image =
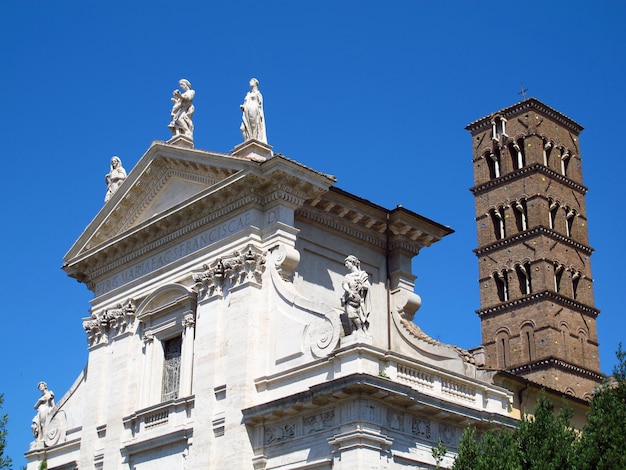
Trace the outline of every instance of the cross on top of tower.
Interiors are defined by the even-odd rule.
[[[528,90],[528,89],[524,87],[524,83],[522,81],[521,83],[521,92],[518,92],[519,95],[522,95],[522,100],[524,100],[526,95],[526,93]]]

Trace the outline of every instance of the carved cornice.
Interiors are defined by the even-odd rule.
[[[136,306],[134,300],[130,298],[124,304],[118,304],[114,309],[105,309],[98,313],[93,312],[90,318],[83,319],[83,327],[87,335],[87,339],[89,347],[101,344],[106,344],[112,335],[122,334],[127,331],[131,331],[135,321]]]
[[[265,258],[260,249],[252,245],[250,245],[242,252],[236,251],[232,255],[220,257],[211,263],[202,266],[203,271],[192,273],[192,278],[196,285],[196,289],[200,295],[210,297],[216,295],[224,295],[227,289],[248,283],[255,283],[260,286],[262,282],[262,275],[265,269]]]
[[[594,249],[586,245],[580,243],[553,230],[543,226],[537,226],[537,227],[524,231],[482,247],[473,250],[476,255],[480,257],[511,245],[516,244],[537,236],[545,236],[569,246],[589,256],[593,253]]]
[[[475,311],[480,317],[489,316],[502,313],[511,310],[515,310],[531,304],[543,301],[550,301],[579,312],[583,314],[591,316],[595,318],[600,312],[600,310],[584,304],[551,291],[541,292],[530,294],[520,298]]]
[[[285,417],[300,415],[304,405],[314,413],[322,407],[332,406],[339,400],[348,400],[358,398],[369,398],[393,406],[396,410],[405,409],[410,413],[420,410],[419,415],[427,416],[436,415],[455,416],[466,423],[469,418],[477,424],[486,425],[495,421],[508,426],[514,426],[516,422],[515,418],[466,406],[453,400],[432,396],[405,384],[367,374],[355,373],[311,386],[308,390],[277,399],[242,410],[244,424],[255,426],[265,426],[269,423],[285,422]]]
[[[368,230],[364,227],[358,225],[354,222],[337,214],[329,214],[328,212],[316,211],[310,208],[302,208],[297,211],[297,217],[323,226],[337,232],[350,238],[356,240],[372,245],[381,249],[385,248],[385,239],[384,232],[381,233],[376,230]]]
[[[542,174],[574,190],[583,195],[587,193],[588,188],[539,163],[523,167],[500,177],[490,180],[485,183],[476,186],[470,189],[474,196],[478,196],[497,187],[509,184],[513,181],[525,178],[531,174]]]
[[[454,232],[449,227],[445,227],[399,206],[393,210],[389,210],[341,190],[337,188],[331,188],[331,190],[308,202],[295,213],[298,218],[318,224],[343,235],[363,242],[383,250],[389,240],[391,250],[403,250],[416,255],[422,247],[430,245],[438,241],[444,236]]]

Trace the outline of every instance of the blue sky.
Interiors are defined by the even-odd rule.
[[[433,2],[330,1],[205,2],[119,1],[2,2],[0,18],[0,84],[5,91],[4,111],[0,116],[4,137],[1,153],[5,176],[0,188],[5,214],[2,325],[0,335],[4,364],[0,389],[6,396],[3,411],[9,414],[8,452],[19,469],[31,438],[30,426],[39,380],[46,380],[59,400],[87,363],[86,337],[80,320],[88,314],[90,292],[60,270],[64,254],[102,206],[110,157],[118,154],[129,172],[153,140],[167,140],[171,93],[180,78],[188,78],[196,91],[195,147],[227,153],[241,141],[239,108],[251,77],[257,77],[264,97],[268,139],[275,151],[338,178],[338,187],[390,208],[400,204],[457,231],[415,258],[416,290],[424,301],[414,320],[432,337],[467,348],[480,344],[479,308],[473,198],[468,189],[472,186],[471,138],[464,128],[470,122],[519,101],[522,81],[531,95],[585,126],[581,138],[584,184],[590,188],[587,199],[596,305],[602,312],[598,320],[602,371],[611,373],[618,342],[626,340],[623,300],[624,233],[623,190],[626,160],[623,142],[625,90],[626,3],[617,1]]]

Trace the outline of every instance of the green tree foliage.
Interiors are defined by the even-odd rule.
[[[543,394],[539,400],[533,416],[524,415],[517,429],[487,430],[479,440],[475,429],[470,427],[464,432],[453,468],[459,470],[601,470],[626,469],[626,454],[623,449],[626,444],[626,354],[619,345],[617,353],[619,364],[615,367],[613,380],[597,390],[590,404],[590,409],[587,415],[587,424],[580,435],[570,427],[571,410],[565,406],[555,417],[552,404]]]
[[[4,469],[11,468],[12,462],[11,458],[4,455],[6,444],[6,436],[7,434],[6,427],[8,420],[8,415],[3,413],[0,417],[0,469]],[[2,408],[3,400],[3,394],[0,394],[0,409]]]
[[[436,463],[436,469],[440,469],[440,464],[443,459],[447,453],[447,449],[443,444],[441,440],[442,439],[438,439],[438,444],[436,447],[432,447],[431,449],[431,453]]]
[[[465,430],[459,448],[459,454],[452,468],[458,470],[565,470],[572,467],[570,462],[573,457],[571,450],[577,436],[568,424],[572,414],[565,406],[558,415],[554,415],[553,405],[543,394],[538,401],[534,416],[524,415],[517,429],[489,430],[483,434],[481,440],[477,439],[476,430],[471,427]]]
[[[614,368],[613,375],[615,382],[611,381],[597,391],[590,404],[590,410],[587,416],[587,423],[577,449],[577,468],[584,470],[596,469],[601,470],[626,469],[626,454],[623,449],[626,444],[626,355],[620,343],[617,351],[618,365]]]

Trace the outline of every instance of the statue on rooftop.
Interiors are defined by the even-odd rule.
[[[31,428],[34,436],[37,441],[44,441],[44,433],[50,413],[54,407],[54,393],[48,389],[46,382],[41,381],[38,385],[38,388],[41,392],[41,396],[33,407],[38,411],[32,421]]]
[[[111,157],[110,167],[110,171],[105,177],[105,181],[107,185],[107,189],[104,200],[106,204],[109,200],[121,185],[127,176],[126,172],[122,165],[120,158],[117,156]]]
[[[185,79],[181,79],[178,84],[183,91],[177,90],[173,91],[171,116],[172,120],[168,126],[172,133],[172,138],[181,135],[193,139],[193,134],[194,126],[192,120],[193,114],[195,109],[193,105],[193,100],[195,96],[195,91],[191,89],[191,85],[189,81]]]
[[[370,313],[368,293],[370,287],[369,276],[367,272],[360,269],[360,261],[353,255],[349,255],[345,260],[345,265],[350,272],[346,274],[342,283],[344,294],[341,300],[341,304],[345,309],[345,313],[352,329],[352,333],[359,330],[365,332],[369,326],[368,318]]]
[[[242,123],[240,127],[244,141],[253,139],[261,142],[267,144],[267,140],[264,115],[263,106],[263,100],[262,95],[258,88],[259,82],[255,77],[250,80],[250,90],[246,95],[243,103],[240,107],[242,111]]]

